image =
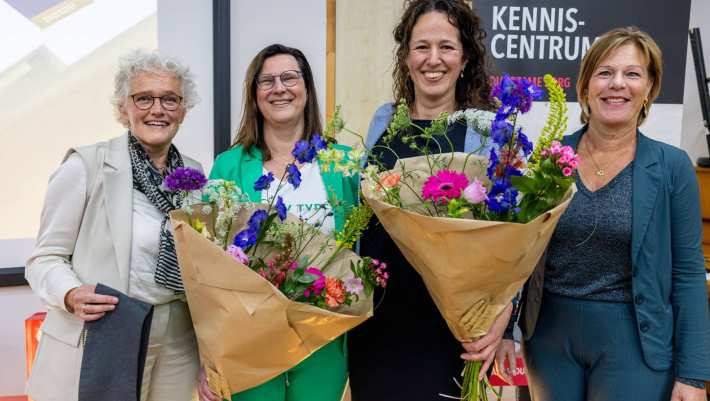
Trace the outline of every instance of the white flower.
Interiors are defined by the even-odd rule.
[[[449,116],[447,122],[451,124],[458,121],[465,120],[467,127],[471,128],[480,134],[486,136],[490,136],[490,126],[495,117],[495,113],[492,112],[474,108],[468,108],[470,109],[456,111]]]

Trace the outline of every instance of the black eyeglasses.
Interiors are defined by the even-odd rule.
[[[260,75],[256,77],[256,83],[259,88],[263,90],[269,90],[273,88],[276,82],[276,78],[278,77],[281,83],[286,87],[292,87],[296,85],[302,76],[302,72],[295,70],[286,70],[280,74],[272,75],[268,74]]]
[[[153,96],[145,94],[135,94],[130,96],[133,100],[136,107],[141,110],[148,110],[153,106],[155,99],[159,99],[161,105],[165,110],[172,111],[176,110],[180,105],[183,97],[173,94],[169,94],[161,96]]]

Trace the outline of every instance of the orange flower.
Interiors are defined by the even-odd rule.
[[[380,177],[379,184],[386,189],[389,189],[393,187],[397,186],[401,178],[401,174],[396,172],[391,172],[393,173],[387,173],[383,175]]]
[[[335,308],[341,305],[345,300],[345,292],[344,287],[342,281],[336,278],[328,277],[326,279],[326,305],[331,308]]]

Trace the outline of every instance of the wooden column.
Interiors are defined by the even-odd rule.
[[[336,0],[326,0],[327,16],[326,49],[326,114],[323,120],[328,121],[335,109],[335,92],[336,72],[335,68],[336,64]]]

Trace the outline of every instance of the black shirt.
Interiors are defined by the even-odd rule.
[[[461,394],[453,378],[459,379],[464,364],[460,356],[464,351],[449,329],[430,296],[420,276],[404,257],[377,219],[373,218],[361,241],[361,255],[375,258],[387,263],[390,275],[386,291],[376,291],[374,316],[348,334],[349,351],[350,383],[353,401],[425,401],[441,399],[440,393],[457,396]],[[450,128],[449,136],[455,151],[464,152],[466,124],[457,124]],[[396,137],[389,145],[401,159],[421,155]],[[380,155],[380,161],[388,168],[392,169],[397,159],[390,151],[377,149],[375,153]],[[440,140],[443,153],[453,151],[446,140]],[[423,128],[430,125],[430,120],[416,120],[416,124]],[[436,144],[429,144],[432,153],[440,151]],[[382,137],[376,145],[383,145]]]

